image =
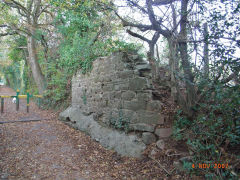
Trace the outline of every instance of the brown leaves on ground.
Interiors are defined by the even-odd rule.
[[[172,175],[176,173],[169,160],[163,158],[156,161],[147,157],[140,159],[121,157],[114,152],[106,149],[86,135],[68,126],[57,120],[57,113],[50,111],[40,110],[32,101],[30,105],[30,113],[26,113],[26,102],[21,99],[19,112],[16,112],[14,103],[9,98],[5,103],[4,113],[0,117],[0,121],[8,121],[26,119],[51,119],[37,122],[23,122],[0,124],[0,179],[62,179],[64,180],[97,179],[175,179],[181,175]],[[0,87],[0,94],[15,94],[12,90],[6,87]],[[171,170],[171,177],[166,173],[164,169]]]

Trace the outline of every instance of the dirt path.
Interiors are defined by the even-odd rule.
[[[0,179],[45,179],[70,180],[93,179],[165,179],[166,173],[159,167],[157,163],[145,158],[141,160],[130,158],[124,158],[111,151],[107,150],[89,137],[78,131],[71,128],[57,120],[57,113],[39,109],[32,101],[30,105],[30,113],[26,113],[26,103],[21,99],[19,112],[15,112],[15,105],[9,98],[5,103],[5,109],[3,114],[0,114],[0,121],[7,121],[27,119],[33,119],[40,118],[49,120],[34,122],[21,122],[0,124]],[[14,95],[15,93],[12,89],[5,87],[0,87],[0,94],[10,94]]]

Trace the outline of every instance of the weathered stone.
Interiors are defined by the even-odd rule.
[[[173,164],[174,167],[179,171],[184,171],[183,165],[178,161],[174,161]]]
[[[133,111],[128,109],[118,109],[118,113],[121,112],[122,112],[125,117],[128,118],[129,118],[130,122],[133,118],[134,115],[135,117],[136,112]]]
[[[133,55],[129,58],[133,58],[131,59],[135,60],[139,59],[139,56],[137,55]]]
[[[65,121],[69,118],[71,122],[75,122],[75,127],[76,127],[80,130],[87,133],[94,139],[99,142],[105,147],[109,149],[113,149],[115,150],[120,154],[124,156],[141,157],[142,154],[146,147],[136,135],[127,135],[124,133],[119,132],[116,130],[109,129],[101,126],[100,124],[93,120],[93,115],[88,116],[84,116],[79,109],[70,107],[60,114],[59,118]]]
[[[156,156],[158,151],[156,148],[153,148],[150,153],[149,156],[152,157]]]
[[[138,122],[134,122],[137,123],[153,124],[162,124],[165,122],[163,122],[161,117],[162,115],[158,113],[154,112],[146,111],[138,111]]]
[[[142,139],[145,144],[147,145],[155,142],[156,140],[156,139],[155,135],[149,132],[144,132],[142,135]]]
[[[109,101],[109,107],[114,108],[115,108],[119,109],[123,107],[123,106],[122,102],[116,99],[116,100]]]
[[[126,82],[126,83],[115,84],[114,86],[114,90],[118,91],[121,90],[128,90],[129,88],[129,83]]]
[[[172,132],[172,128],[158,128],[155,130],[155,134],[161,138],[165,138],[171,136]]]
[[[139,72],[135,74],[137,74],[141,77],[145,77],[149,79],[153,78],[152,77],[152,75],[151,71],[137,71]]]
[[[72,107],[61,113],[59,118],[63,120],[70,125],[74,127],[82,130],[97,140],[102,144],[121,152],[126,151],[126,154],[134,154],[135,150],[130,150],[129,147],[136,146],[136,139],[127,140],[127,143],[121,142],[130,137],[131,136],[126,136],[122,137],[120,130],[115,132],[114,127],[110,125],[111,119],[122,121],[126,121],[130,133],[132,133],[136,135],[137,131],[144,132],[154,132],[154,128],[159,124],[163,124],[164,120],[164,116],[160,114],[161,110],[161,102],[153,96],[152,92],[156,90],[152,87],[151,70],[148,63],[142,60],[139,56],[132,53],[126,53],[116,52],[113,56],[100,58],[93,62],[93,70],[89,73],[83,74],[80,70],[72,77]],[[147,139],[153,135],[147,134],[143,134],[144,141],[146,144],[151,143]],[[160,82],[164,85],[168,81],[165,80]],[[95,130],[95,122],[99,123],[96,128]],[[138,154],[142,150],[136,150]],[[98,110],[103,113],[98,114]],[[141,144],[140,149],[144,147]]]
[[[115,65],[115,70],[118,71],[123,71],[125,68],[124,64],[120,63],[120,64]]]
[[[154,126],[147,124],[142,123],[139,123],[135,124],[130,124],[129,128],[131,129],[129,130],[141,131],[154,132]]]
[[[129,70],[124,70],[126,71],[122,71],[118,72],[118,78],[123,79],[132,78],[133,76],[133,71]]]
[[[119,99],[120,99],[122,94],[121,91],[115,91],[114,93],[113,91],[114,98]]]
[[[159,149],[164,150],[165,146],[164,140],[158,140],[156,143],[156,145]]]
[[[123,108],[125,109],[129,109],[134,111],[143,110],[146,108],[146,103],[144,101],[140,101],[135,100],[131,101],[124,101],[124,103]]]
[[[162,108],[162,103],[158,101],[154,100],[151,101],[147,103],[147,108],[146,109],[150,111],[156,111],[160,112]]]
[[[139,64],[134,67],[139,71],[151,71],[151,68],[149,64]]]
[[[104,78],[104,82],[110,82],[111,81],[111,77],[108,75],[107,74]]]
[[[136,93],[132,91],[125,91],[127,92],[123,92],[122,95],[122,99],[124,100],[128,100],[129,101],[133,99],[134,97],[135,99]]]
[[[184,156],[186,157],[182,157],[178,160],[182,163],[187,162],[191,162],[192,160],[192,156]]]
[[[136,77],[136,78],[131,79],[129,85],[129,89],[134,91],[138,90],[142,90],[147,88],[149,87],[147,79],[145,78]]]
[[[8,173],[2,173],[2,174],[0,174],[1,175],[0,177],[1,177],[0,179],[2,180],[8,180],[9,174]],[[1,172],[0,172],[1,173]]]
[[[136,112],[129,110],[116,108],[109,111],[109,120],[111,120],[123,123],[125,124],[128,130],[130,130],[130,125],[131,121],[133,121],[137,118],[136,113]]]
[[[113,85],[111,84],[107,84],[103,86],[102,89],[104,91],[112,91],[113,89]]]
[[[137,94],[137,98],[139,101],[144,100],[145,101],[149,101],[151,99],[152,95],[151,96],[151,91],[146,91],[148,92],[145,91],[143,92],[138,92]]]

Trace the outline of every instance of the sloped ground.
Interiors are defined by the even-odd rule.
[[[6,99],[4,113],[0,117],[0,122],[7,122],[15,120],[46,119],[50,119],[34,122],[20,122],[0,124],[0,179],[47,179],[70,180],[93,179],[182,179],[187,178],[176,174],[177,172],[172,165],[174,156],[161,156],[156,160],[147,157],[140,159],[121,157],[112,151],[104,149],[101,145],[82,133],[68,126],[57,120],[57,113],[52,111],[40,110],[32,101],[30,105],[30,113],[26,113],[26,102],[21,99],[19,112],[16,112],[14,103],[10,99]],[[8,94],[15,95],[15,92],[11,89],[6,87],[0,86],[0,95]]]

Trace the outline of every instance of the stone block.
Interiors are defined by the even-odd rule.
[[[105,147],[109,149],[113,149],[119,153],[120,154],[124,156],[141,157],[141,156],[143,152],[146,148],[145,144],[135,135],[127,135],[124,133],[101,126],[99,123],[93,120],[93,115],[88,116],[84,116],[79,109],[74,109],[70,108],[60,114],[60,120],[64,120],[68,118],[73,122],[75,121],[76,123],[76,127],[82,131],[87,133],[88,134],[94,139],[99,142]]]
[[[108,106],[108,100],[101,100],[99,103],[99,107],[103,107],[103,108]]]
[[[109,75],[105,75],[104,78],[104,82],[110,82],[111,80],[111,76]]]
[[[105,84],[107,85],[103,85],[102,88],[103,91],[112,91],[113,89],[113,85],[111,84]]]
[[[100,76],[98,77],[99,81],[100,82],[104,82],[104,76]]]
[[[102,98],[105,100],[110,100],[110,92],[105,92],[102,94]]]
[[[118,91],[121,90],[128,90],[129,88],[129,83],[127,82],[124,83],[114,84],[114,90]]]
[[[115,70],[118,71],[122,71],[126,68],[125,67],[123,63],[118,63],[120,64],[115,64]]]
[[[119,99],[121,98],[121,93],[122,95],[121,91],[114,91],[113,94],[114,94],[114,98]]]
[[[144,100],[145,101],[149,101],[151,99],[152,95],[152,91],[148,90],[148,91],[141,92],[137,92],[137,99],[140,101]]]
[[[160,138],[165,138],[171,136],[172,132],[172,128],[158,128],[155,130],[155,134]]]
[[[164,121],[161,114],[159,113],[147,111],[139,111],[137,112],[138,116],[138,119],[136,123],[154,124],[163,124],[164,122]]]
[[[150,111],[156,111],[160,112],[162,109],[162,103],[159,101],[153,100],[147,103],[147,108],[146,109]]]
[[[130,58],[135,61],[139,60],[140,59],[139,55],[132,55],[128,58]]]
[[[139,64],[135,66],[136,70],[141,71],[151,71],[151,69],[150,65],[146,63],[147,64]]]
[[[135,99],[136,93],[132,91],[126,91],[122,93],[121,98],[124,100],[128,100],[129,101],[133,99],[134,97]]]
[[[123,106],[121,101],[117,100],[112,100],[108,102],[108,105],[109,107],[119,109],[123,107],[121,106]]]
[[[98,94],[102,92],[102,90],[99,86],[99,88],[95,87],[97,88],[92,88],[92,93],[94,94]]]
[[[137,78],[130,79],[129,88],[129,89],[134,91],[146,89],[149,87],[148,82],[146,78],[136,77]]]
[[[117,73],[119,79],[126,79],[134,77],[133,76],[133,71],[129,70],[124,70],[126,71],[121,71]]]
[[[165,146],[164,140],[158,140],[156,143],[156,145],[159,149],[164,150]]]
[[[131,129],[129,130],[141,131],[154,132],[154,126],[148,124],[142,123],[138,123],[134,124],[130,124],[129,128]]]
[[[135,100],[131,101],[124,101],[123,106],[124,109],[127,109],[135,111],[142,110],[144,110],[146,107],[146,103],[144,101],[140,101]]]
[[[154,134],[149,132],[144,132],[142,135],[142,140],[146,145],[156,142],[156,138]]]
[[[169,136],[170,133],[165,128],[155,130],[157,124],[164,124],[164,116],[160,113],[162,104],[157,100],[153,100],[152,89],[151,69],[148,63],[144,62],[138,55],[118,52],[113,54],[113,56],[100,58],[93,62],[93,69],[91,73],[83,74],[79,71],[72,79],[72,106],[73,106],[71,115],[62,117],[60,116],[63,120],[68,120],[69,123],[73,122],[73,125],[84,131],[111,149],[115,149],[122,154],[131,154],[135,155],[136,151],[140,153],[140,148],[144,149],[146,144],[150,144],[156,141],[157,134],[160,137],[164,137]],[[133,133],[137,133],[142,132],[142,137],[137,143],[136,139],[137,135],[135,137],[119,135],[124,133],[119,130],[112,132],[113,128],[109,128],[111,119],[115,120],[126,121],[129,125],[129,130],[138,131]],[[124,149],[133,145],[137,147],[136,150]],[[141,146],[136,146],[140,141]],[[97,126],[96,130],[93,125]],[[101,114],[97,112],[101,110]],[[165,80],[163,83],[166,84]]]

